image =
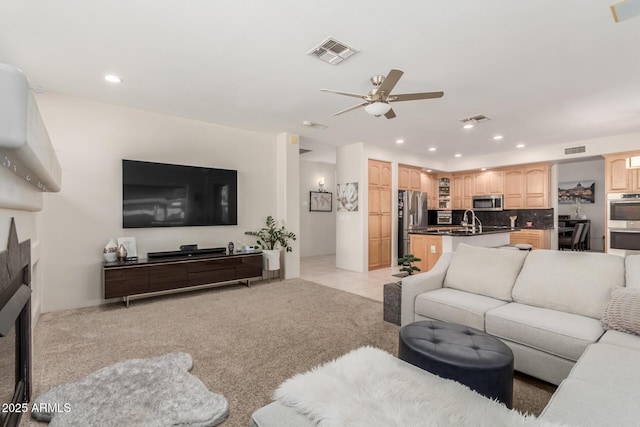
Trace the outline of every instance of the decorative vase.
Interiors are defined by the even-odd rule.
[[[274,250],[262,250],[263,256],[263,269],[267,271],[272,271],[280,269],[280,255],[281,249],[276,249]]]
[[[123,244],[122,244],[118,247],[117,252],[117,258],[119,261],[123,261],[126,260],[127,256],[127,251]]]
[[[105,246],[103,251],[103,255],[106,262],[115,262],[117,259],[117,253],[116,253],[118,248],[114,240],[110,239]]]

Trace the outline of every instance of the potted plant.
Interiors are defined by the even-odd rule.
[[[255,236],[258,238],[256,244],[263,251],[264,265],[265,270],[280,270],[280,253],[283,248],[287,252],[292,252],[293,248],[289,244],[290,241],[295,241],[296,237],[294,233],[287,231],[284,225],[278,226],[276,220],[271,216],[267,216],[266,221],[266,226],[258,231],[248,231],[244,234]]]
[[[412,275],[416,271],[421,271],[417,266],[413,266],[412,263],[421,261],[421,259],[416,257],[412,254],[408,254],[403,257],[398,259],[398,265],[402,265],[400,271],[408,274],[406,275]]]

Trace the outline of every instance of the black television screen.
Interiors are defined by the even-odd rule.
[[[237,171],[231,170],[127,160],[122,159],[123,193],[122,214],[124,228],[230,225],[237,225]]]

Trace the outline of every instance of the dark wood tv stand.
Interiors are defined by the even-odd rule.
[[[104,262],[103,267],[104,299],[122,298],[128,308],[131,298],[140,298],[183,291],[244,282],[250,287],[251,279],[262,279],[262,253],[258,251],[246,253],[184,256],[130,261]]]

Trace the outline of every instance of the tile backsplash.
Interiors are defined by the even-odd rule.
[[[510,216],[517,216],[516,227],[521,228],[525,228],[527,222],[532,222],[532,227],[526,228],[542,229],[551,229],[554,225],[554,209],[521,209],[517,210],[491,211],[477,211],[476,215],[483,225],[490,226],[510,226]],[[452,210],[452,225],[459,225],[463,219],[464,210]],[[437,225],[437,210],[429,210],[429,225]]]

